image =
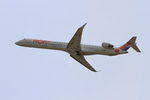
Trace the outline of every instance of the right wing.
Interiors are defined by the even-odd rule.
[[[70,56],[73,58],[81,64],[83,65],[90,70],[94,72],[97,72],[86,60],[83,55],[71,54]]]

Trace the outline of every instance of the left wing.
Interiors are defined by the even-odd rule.
[[[70,52],[70,49],[72,51],[73,50],[77,51],[81,51],[81,44],[80,46],[82,34],[83,29],[86,24],[86,23],[78,29],[75,34],[69,42],[67,46],[67,48]]]
[[[81,64],[83,65],[90,70],[94,72],[97,72],[86,60],[83,55],[79,55],[73,54],[71,55],[69,55]]]

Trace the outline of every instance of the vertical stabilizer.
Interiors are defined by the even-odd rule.
[[[136,42],[136,38],[138,37],[134,36],[129,40],[129,41],[119,48],[122,50],[127,51],[131,46],[135,51],[140,52],[141,52],[139,48],[138,47],[135,42]]]

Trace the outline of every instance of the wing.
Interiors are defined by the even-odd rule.
[[[86,60],[83,55],[79,55],[73,54],[71,55],[69,55],[81,64],[83,65],[90,70],[94,72],[97,72]]]
[[[70,52],[70,50],[73,51],[71,50],[76,51],[81,51],[81,44],[80,46],[82,34],[83,29],[86,24],[86,23],[78,29],[75,34],[69,42],[67,46],[67,48]]]
[[[94,72],[97,72],[86,60],[82,54],[80,54],[81,50],[81,43],[80,45],[81,41],[82,33],[83,29],[86,24],[86,23],[78,29],[73,37],[69,42],[67,46],[67,49],[70,54],[70,56],[80,63],[81,64],[83,65],[90,70]]]

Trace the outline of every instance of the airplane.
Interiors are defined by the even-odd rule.
[[[93,45],[89,45],[81,44],[81,39],[83,30],[86,24],[86,22],[84,25],[79,28],[78,28],[76,32],[72,38],[69,42],[70,43],[63,42],[49,41],[45,40],[31,39],[24,39],[16,42],[15,44],[20,46],[27,47],[40,48],[44,49],[48,49],[59,50],[64,51],[70,54],[70,56],[84,66],[90,70],[94,72],[97,72],[86,60],[84,56],[89,55],[95,55],[97,54],[110,56],[114,56],[122,54],[126,54],[129,52],[127,51],[131,46],[135,51],[140,52],[141,52],[139,48],[137,46],[135,42],[137,37],[135,36],[134,36],[127,42],[123,45],[119,47],[113,47],[115,46],[109,43],[104,42],[103,41],[102,46]]]

